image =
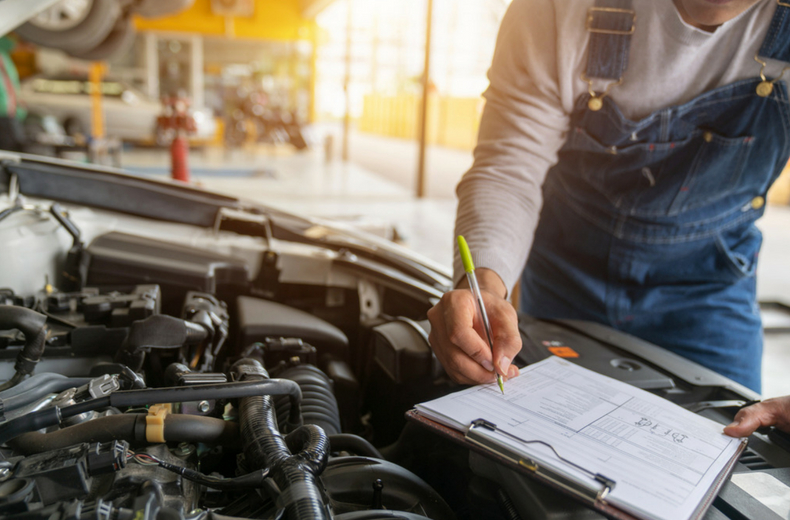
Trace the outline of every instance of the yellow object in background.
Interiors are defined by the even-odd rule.
[[[106,67],[102,62],[95,62],[90,65],[89,77],[91,104],[91,134],[94,139],[100,139],[104,138],[105,134],[104,115],[102,105],[102,91],[101,86]]]
[[[192,7],[176,15],[157,19],[146,19],[138,17],[134,20],[137,31],[185,32],[207,36],[217,36],[253,40],[295,41],[300,40],[312,40],[316,32],[316,26],[314,20],[306,18],[302,3],[298,0],[255,0],[252,15],[228,17],[217,14],[212,7],[211,0],[196,0]]]
[[[429,97],[427,139],[429,144],[467,150],[473,149],[476,143],[483,102],[481,98],[463,98],[443,97],[432,93]],[[365,96],[362,115],[358,123],[358,130],[367,133],[412,140],[417,139],[419,134],[418,119],[421,97],[416,94],[403,94],[392,96],[385,96],[373,94]]]

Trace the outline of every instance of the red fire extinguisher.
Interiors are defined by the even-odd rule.
[[[185,182],[190,182],[190,176],[188,164],[188,154],[189,148],[188,135],[196,131],[196,123],[189,111],[190,104],[188,98],[171,96],[163,98],[163,113],[157,119],[158,132],[173,135],[170,147],[171,155],[171,175],[174,180]]]

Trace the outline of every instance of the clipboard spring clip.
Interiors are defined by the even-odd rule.
[[[484,429],[501,434],[523,444],[538,444],[549,448],[560,461],[584,473],[603,486],[596,499],[602,502],[615,487],[616,481],[601,474],[593,472],[574,462],[563,457],[559,453],[550,443],[540,440],[529,440],[523,439],[499,428],[493,423],[484,419],[477,419],[471,423],[471,428],[477,428]]]

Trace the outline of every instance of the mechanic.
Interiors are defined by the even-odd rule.
[[[764,213],[766,192],[790,158],[790,105],[783,75],[790,60],[790,4],[773,0],[514,0],[503,20],[492,65],[474,164],[457,187],[459,204],[455,230],[469,242],[494,334],[494,356],[483,338],[457,253],[455,285],[430,312],[432,348],[451,377],[461,383],[491,382],[495,370],[507,377],[518,374],[512,362],[521,347],[516,312],[506,299],[520,277],[520,310],[538,318],[591,320],[611,326],[671,350],[759,392],[761,384],[762,333],[754,275],[762,236],[753,223]]]
[[[24,135],[21,123],[27,113],[18,103],[18,95],[20,86],[18,73],[10,55],[15,45],[14,41],[4,35],[0,40],[0,150],[21,151],[24,140]]]

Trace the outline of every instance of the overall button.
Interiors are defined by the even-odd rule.
[[[712,142],[713,138],[713,136],[712,132],[708,131],[706,131],[703,135],[703,139],[708,143]]]
[[[771,95],[773,91],[774,87],[772,82],[766,81],[762,81],[757,87],[756,91],[759,97],[767,97]]]
[[[758,196],[753,199],[751,203],[751,207],[756,210],[758,210],[764,207],[765,203],[765,198],[761,196]]]

